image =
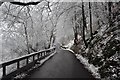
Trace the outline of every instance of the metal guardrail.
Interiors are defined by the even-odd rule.
[[[1,63],[0,65],[0,69],[3,68],[2,70],[3,76],[2,74],[2,78],[11,78],[11,77],[21,73],[28,70],[29,69],[33,67],[36,63],[38,61],[48,56],[55,51],[55,48],[54,47],[49,49],[38,51],[40,52],[36,52],[26,55],[25,55],[21,57],[19,57],[15,59]],[[6,70],[7,66],[8,66],[12,64],[13,64],[16,63],[16,70],[8,74],[6,73],[7,69]],[[26,65],[22,67],[20,67],[20,63],[22,60],[26,60]],[[29,59],[32,58],[32,60],[30,63]]]

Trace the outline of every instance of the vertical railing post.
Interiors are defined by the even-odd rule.
[[[21,68],[20,67],[20,62],[18,60],[17,65],[17,69]]]
[[[49,50],[50,55],[51,54],[52,48],[51,50]]]
[[[40,53],[40,58],[42,55],[42,53]]]
[[[42,52],[42,56],[44,56],[44,52]]]
[[[41,56],[43,56],[43,52],[41,52]]]
[[[46,55],[45,51],[44,53],[44,57]]]
[[[3,66],[3,77],[6,76],[6,66]]]
[[[45,52],[43,52],[43,57],[45,54]]]
[[[33,62],[35,59],[35,55],[33,55]]]
[[[46,54],[46,50],[44,53],[44,57]]]
[[[27,56],[26,63],[27,65],[29,62],[28,58],[29,59]]]
[[[38,54],[37,57],[39,59],[40,54]]]

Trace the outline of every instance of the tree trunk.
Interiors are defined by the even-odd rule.
[[[112,18],[112,13],[111,15],[112,11],[111,9],[112,3],[113,2],[108,2],[108,6],[109,16],[108,20],[109,18],[109,27],[111,27],[112,21],[111,16]]]
[[[29,45],[28,35],[27,30],[27,25],[24,25],[25,35],[26,39],[27,47],[28,54],[30,54]],[[26,24],[27,24],[27,23],[26,22]]]
[[[89,1],[89,9],[90,21],[90,32],[91,40],[93,38],[92,27],[92,20],[91,7],[91,3]]]
[[[86,47],[87,49],[88,45],[85,39],[85,26],[87,29],[86,22],[84,10],[84,2],[82,2],[82,11],[83,23],[83,40]]]
[[[75,20],[75,24],[74,27],[75,25],[74,32],[74,36],[75,40],[74,41],[75,45],[77,45],[77,41],[78,41],[77,37],[78,35],[76,22],[77,18],[76,13],[75,11],[75,18],[74,16]]]
[[[56,36],[54,34],[53,39],[53,43],[52,41],[53,45],[51,46],[53,46],[55,42]]]
[[[54,34],[53,36],[53,31],[52,29],[50,37],[50,41],[48,47],[49,49],[51,47],[52,41]]]

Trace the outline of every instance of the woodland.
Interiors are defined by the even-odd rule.
[[[62,47],[70,42],[70,40],[74,40],[74,45],[70,48],[76,53],[74,54],[79,54],[83,56],[84,58],[88,59],[88,62],[98,68],[98,72],[100,75],[101,79],[116,80],[120,79],[120,2],[59,2],[59,0],[55,2],[47,0],[37,0],[36,2],[32,1],[25,2],[21,0],[16,1],[12,0],[9,0],[12,2],[4,2],[0,1],[0,49],[1,47],[0,54],[0,62],[2,62],[16,58],[34,52],[36,52],[43,49],[48,49],[53,46],[55,46],[58,42]],[[14,70],[14,66],[11,66],[8,70],[8,72]]]

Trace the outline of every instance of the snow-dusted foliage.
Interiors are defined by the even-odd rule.
[[[114,3],[114,7],[113,10],[114,10],[113,16],[113,18],[114,16],[112,25],[110,28],[108,24],[106,24],[97,29],[98,32],[95,36],[94,34],[94,38],[91,42],[88,48],[87,49],[83,49],[82,55],[87,58],[89,63],[94,65],[94,66],[98,67],[98,73],[100,74],[101,78],[106,80],[107,79],[111,79],[109,80],[113,79],[117,80],[120,79],[120,16],[119,18],[120,14],[120,10],[119,12],[120,7],[120,3]],[[115,11],[114,9],[115,8]]]
[[[34,52],[44,49],[52,47],[54,43],[55,39],[56,28],[57,22],[56,16],[53,16],[53,13],[55,11],[51,12],[47,10],[49,9],[44,6],[47,6],[47,2],[45,1],[44,1],[40,4],[35,6],[31,5],[27,6],[15,5],[9,2],[0,3],[0,36],[2,36],[2,39],[0,43],[2,46],[2,51],[0,54],[0,62],[8,61],[9,60]],[[14,70],[15,65],[11,65],[7,70],[8,73]],[[54,3],[51,3],[51,7],[53,7]],[[24,63],[20,65],[24,65]],[[51,13],[52,15],[50,15]]]
[[[91,64],[94,65],[94,69],[97,68],[97,73],[99,73],[101,78],[101,79],[110,80],[112,79],[116,80],[120,79],[120,9],[120,2],[116,3],[112,3],[112,7],[111,12],[109,12],[107,10],[109,3],[93,3],[92,10],[93,10],[93,14],[92,14],[96,19],[96,21],[93,20],[93,27],[93,31],[95,34],[93,36],[93,40],[89,39],[89,37],[88,33],[86,33],[86,37],[88,45],[88,47],[87,48],[83,47],[85,46],[84,43],[80,43],[77,45],[74,44],[71,49],[76,53],[76,52],[80,53],[77,55],[77,57],[83,64],[87,65]],[[109,13],[113,16],[111,16],[112,19],[110,23],[110,17]],[[92,69],[91,70],[94,74],[94,71]],[[88,69],[90,69],[89,66]],[[96,28],[94,28],[95,27],[96,25]],[[79,48],[79,52],[78,50]],[[100,6],[101,5],[103,6]]]
[[[75,53],[78,53],[77,58],[81,60],[85,65],[89,67],[90,71],[94,73],[98,73],[102,79],[116,79],[116,80],[120,78],[120,2],[115,2],[110,3],[106,2],[96,2],[90,3],[84,2],[78,3],[80,2],[50,2],[45,0],[41,0],[38,5],[32,5],[24,6],[28,4],[22,3],[19,5],[12,2],[3,2],[5,3],[0,2],[0,30],[3,32],[0,34],[0,38],[2,35],[2,52],[0,55],[0,61],[3,61],[15,58],[33,52],[40,51],[38,50],[49,48],[53,46],[55,42],[57,43],[61,43],[63,47],[67,48],[71,48]],[[11,67],[9,71],[13,70],[14,68],[15,67]],[[68,42],[68,41],[70,41],[69,45]]]

